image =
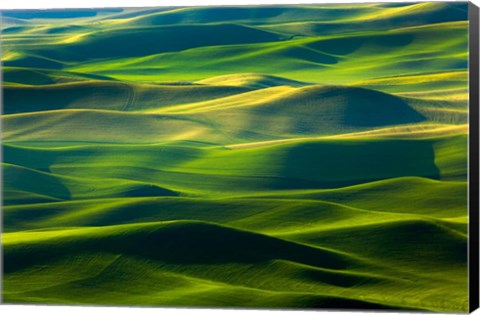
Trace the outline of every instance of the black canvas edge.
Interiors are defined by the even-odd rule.
[[[469,4],[469,179],[469,262],[469,311],[472,312],[479,307],[479,203],[479,91],[480,87],[479,82],[479,8],[471,2]]]
[[[479,122],[479,98],[480,83],[479,78],[479,54],[480,50],[479,41],[479,7],[470,0],[468,4],[469,62],[469,119],[469,126],[468,147],[469,151],[468,170],[468,214],[469,218],[468,225],[468,283],[469,313],[473,312],[479,308],[480,298],[480,222],[480,212],[479,159],[479,143],[480,139]],[[104,10],[109,10],[117,8],[116,6],[103,7],[55,8],[31,9],[0,9],[0,26],[2,22],[2,12],[15,11],[54,11],[58,10],[67,11],[83,10],[87,11]],[[0,238],[0,290],[0,305],[4,305],[3,300],[3,249]],[[216,7],[229,6],[235,7],[254,6],[300,5],[308,2],[287,4],[264,4],[256,5],[252,4],[246,5],[242,4],[230,5],[211,5]],[[0,60],[0,115],[3,111],[2,63]],[[158,6],[122,7],[133,9],[143,9],[165,7],[190,7],[190,5],[175,6],[159,5]],[[0,201],[0,233],[3,229],[3,195]],[[360,4],[365,2],[349,0],[338,4]],[[434,1],[440,3],[454,3],[458,0],[447,0],[445,1]],[[0,142],[0,161],[3,161],[2,147]],[[407,3],[400,0],[386,2],[389,3]],[[0,181],[0,195],[3,194],[3,187]],[[321,308],[315,310],[323,312],[330,310]],[[431,2],[428,0],[419,0],[418,3]],[[361,309],[356,309],[351,311],[359,312],[366,311]],[[335,3],[323,3],[319,2],[311,4],[337,4]],[[386,311],[396,313],[401,309]],[[3,178],[2,170],[0,167],[0,178]],[[289,310],[296,311],[303,311],[296,308]],[[385,3],[380,0],[372,3]],[[0,122],[0,134],[3,126]],[[341,308],[333,310],[342,312]],[[233,309],[242,310],[242,308],[229,308]],[[0,56],[2,51],[0,42]],[[102,305],[95,305],[95,307],[102,307]],[[51,304],[42,304],[50,307]],[[68,303],[64,306],[73,306]],[[287,311],[290,309],[277,309]],[[41,304],[30,304],[38,306]],[[375,312],[382,310],[371,310]]]

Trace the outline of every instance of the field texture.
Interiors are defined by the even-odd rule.
[[[440,312],[463,312],[468,310],[467,283],[467,93],[468,27],[466,2],[444,3],[372,4],[117,9],[58,11],[2,11],[3,113],[3,300],[8,303],[22,303],[287,308],[410,309]]]

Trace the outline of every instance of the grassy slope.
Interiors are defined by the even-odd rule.
[[[102,178],[103,174],[107,174],[111,177],[125,177],[132,180],[169,184],[175,187],[181,182],[182,174],[192,179],[177,187],[187,192],[200,190],[204,193],[213,192],[244,190],[251,191],[273,188],[315,188],[344,186],[355,183],[404,176],[421,176],[437,179],[461,178],[466,176],[466,163],[462,162],[462,155],[466,141],[466,137],[444,138],[421,140],[308,140],[249,149],[235,150],[216,148],[203,148],[173,145],[113,145],[104,147],[91,145],[59,149],[30,149],[6,146],[4,153],[5,162],[40,171],[46,170],[62,175]],[[348,156],[338,158],[338,152],[348,152]],[[350,164],[350,156],[356,156],[356,164]],[[202,176],[211,177],[212,182],[206,182]],[[228,181],[238,176],[238,183]],[[373,151],[379,160],[370,158]],[[377,161],[389,161],[383,164]]]
[[[296,81],[270,75],[251,73],[246,73],[244,74],[233,74],[215,77],[197,81],[198,84],[214,85],[225,86],[238,86],[251,88],[256,89],[261,89],[269,87],[282,86],[305,86],[309,83]]]
[[[83,82],[87,82],[90,80],[104,80],[106,81],[114,79],[108,77],[88,74],[83,74],[58,70],[33,68],[17,67],[5,67],[2,69],[3,75],[4,85],[9,86],[41,85],[55,84],[58,83]]]
[[[127,58],[118,59],[114,62],[97,62],[71,67],[74,71],[103,74],[127,80],[152,81],[165,81],[180,77],[186,79],[197,80],[222,74],[252,72],[258,72],[284,76],[295,80],[315,82],[344,83],[395,75],[427,73],[435,69],[439,71],[453,71],[465,68],[466,39],[465,34],[466,25],[463,21],[427,26],[401,29],[389,32],[368,32],[364,35],[355,34],[342,36],[301,38],[274,42],[237,45],[227,45],[184,50],[180,52],[159,54],[138,59]],[[446,32],[457,34],[447,41],[434,40]],[[123,71],[117,71],[119,66]],[[152,72],[151,68],[159,71]],[[425,53],[429,51],[436,53]]]
[[[418,3],[411,5],[403,5],[373,4],[357,10],[354,15],[352,10],[348,14],[343,14],[341,19],[326,19],[318,20],[312,19],[305,22],[299,21],[293,21],[281,23],[275,23],[264,25],[265,29],[279,31],[291,34],[299,34],[309,36],[329,34],[348,33],[375,29],[382,30],[388,30],[405,27],[444,22],[463,20],[465,17],[466,9],[461,3],[457,6],[452,6],[442,3]]]
[[[90,82],[37,87],[6,87],[5,92],[5,112],[10,114],[4,118],[5,131],[4,138],[8,141],[70,141],[118,143],[151,143],[185,139],[210,143],[235,144],[298,137],[307,137],[359,132],[358,136],[373,134],[385,135],[406,132],[415,133],[414,128],[395,129],[394,126],[410,126],[415,123],[423,122],[426,130],[438,127],[434,134],[461,133],[468,114],[456,102],[402,98],[367,89],[335,86],[311,86],[298,88],[282,86],[250,91],[242,87],[212,86],[164,86],[130,85],[122,83],[104,83]],[[431,123],[454,124],[451,128]],[[237,92],[238,94],[225,96]]]
[[[60,51],[53,49],[39,49],[33,51],[49,58],[70,62],[78,62],[106,58],[138,57],[151,54],[183,50],[197,47],[264,42],[280,40],[280,35],[248,27],[232,24],[223,24],[221,25],[192,25],[149,27],[145,28],[123,29],[102,31],[89,34],[74,39]],[[92,47],[97,48],[92,51]]]
[[[387,127],[425,123],[425,128],[433,127],[432,122],[460,125],[466,123],[467,113],[459,102],[405,98],[362,88],[316,85],[298,88],[283,86],[273,87],[250,91],[244,87],[205,85],[168,86],[152,85],[135,85],[113,82],[93,82],[86,83],[72,83],[38,87],[5,87],[5,112],[11,114],[4,118],[5,129],[4,138],[9,141],[84,141],[118,143],[152,143],[163,141],[187,139],[211,143],[231,144],[282,139],[293,137],[307,137],[358,132],[376,133],[371,129],[379,129],[379,134],[388,134]],[[448,133],[449,128],[437,130]],[[395,133],[401,130],[391,129]]]
[[[63,109],[96,109],[126,111],[137,111],[153,108],[157,109],[163,106],[181,104],[219,98],[249,91],[250,89],[242,87],[185,85],[148,85],[128,84],[116,82],[90,80],[86,82],[81,82],[58,84],[47,86],[7,86],[4,90],[5,114],[10,114]]]
[[[46,68],[64,68],[85,73],[102,74],[124,80],[145,81],[170,81],[180,79],[197,80],[223,74],[254,72],[275,74],[302,81],[344,83],[386,76],[425,73],[436,71],[453,71],[465,68],[466,34],[466,23],[461,22],[463,13],[458,9],[459,14],[452,22],[440,21],[445,23],[397,29],[387,32],[380,27],[370,27],[367,31],[346,35],[296,37],[263,31],[259,25],[239,26],[232,24],[205,24],[201,27],[187,24],[150,27],[130,25],[131,30],[121,23],[105,24],[109,31],[102,30],[102,24],[92,29],[91,25],[81,25],[83,32],[76,28],[65,33],[41,34],[12,34],[6,38],[6,57],[2,58],[6,66],[22,66]],[[190,46],[182,46],[181,37],[193,31],[216,36],[196,36],[198,43],[188,41]],[[440,42],[434,39],[447,31],[452,35],[451,39]],[[44,50],[33,44],[42,36],[42,41],[49,44]],[[421,4],[433,7],[433,13],[440,4]],[[156,38],[155,42],[145,42],[142,38]],[[406,21],[405,12],[395,12]],[[109,60],[97,60],[103,58],[102,53],[107,55]],[[372,53],[384,55],[372,59]],[[98,45],[104,45],[106,49],[98,49]],[[77,63],[81,59],[85,59],[83,64]],[[421,13],[426,8],[418,8]],[[237,37],[226,36],[232,33]],[[115,47],[120,43],[124,46]],[[361,23],[366,23],[357,17]],[[415,17],[424,22],[421,17]],[[346,74],[343,69],[349,69]]]
[[[12,301],[46,301],[58,303],[117,303],[120,297],[127,304],[182,304],[185,297],[174,290],[160,296],[154,293],[172,288],[151,287],[134,272],[128,272],[128,266],[140,263],[143,271],[170,283],[175,279],[182,280],[179,290],[188,291],[195,300],[205,297],[201,305],[221,305],[217,291],[223,288],[227,305],[271,305],[312,307],[319,306],[352,305],[358,307],[403,306],[436,310],[455,309],[462,300],[465,254],[465,184],[457,181],[445,182],[406,177],[344,188],[321,190],[285,188],[279,193],[271,192],[272,182],[262,189],[257,170],[277,172],[273,163],[283,162],[268,146],[257,149],[231,150],[170,145],[142,146],[87,146],[77,145],[54,149],[6,147],[5,159],[31,169],[50,170],[76,201],[23,205],[10,205],[5,210],[5,225],[13,228],[4,236],[30,244],[31,251],[17,251],[31,254],[42,253],[48,248],[63,255],[47,256],[49,271],[40,273],[30,264],[7,273],[6,298]],[[83,241],[81,230],[61,241],[69,227],[88,226],[112,226],[106,230],[99,228],[98,233],[112,236],[99,239],[86,229],[92,243],[109,242],[118,226],[121,237],[127,237],[119,224],[188,220],[192,219],[222,224],[221,237],[201,229],[200,235],[209,239],[226,239],[231,227],[269,235],[280,241],[292,241],[316,248],[320,246],[348,253],[349,264],[359,259],[364,267],[348,267],[346,274],[282,257],[264,263],[239,262],[240,253],[231,254],[236,263],[222,263],[222,267],[194,262],[165,262],[169,255],[157,261],[129,253],[120,254],[115,248],[94,248]],[[154,187],[176,179],[178,190],[193,197],[155,197],[133,198],[127,195],[112,200],[130,182],[142,182]],[[297,169],[288,176],[313,176],[319,166],[305,163],[318,161],[302,155],[301,150],[312,152],[301,143],[273,146],[280,152],[301,148],[293,158],[305,169]],[[91,280],[99,284],[97,298],[71,298],[71,294],[82,290]],[[445,145],[433,145],[431,140],[423,140],[431,147],[447,150],[464,149],[464,136],[454,145],[449,138],[434,141]],[[212,180],[212,175],[237,172],[244,177],[251,171],[253,179],[249,184],[238,177],[226,181]],[[132,286],[113,296],[108,294],[113,285],[122,287],[122,279],[132,279]],[[253,290],[250,304],[238,298],[238,286]],[[230,193],[219,199],[218,193],[201,200],[192,196],[230,188]],[[39,287],[26,289],[13,279],[28,276]],[[425,231],[436,238],[426,237],[412,249],[412,230],[418,242],[418,231]],[[181,246],[180,256],[191,252],[191,247],[204,251],[203,247],[197,244]],[[80,275],[73,276],[77,262],[91,266]],[[246,282],[246,270],[266,281]],[[203,160],[202,173],[195,179],[191,163],[196,167]],[[449,160],[438,164],[440,169],[457,164],[448,153]],[[148,246],[158,246],[171,238],[160,236],[159,243],[145,246],[145,252],[152,252]],[[205,282],[217,289],[211,291],[195,290]],[[224,254],[222,244],[214,245],[209,240],[208,247]],[[78,179],[95,188],[85,194]],[[447,299],[442,299],[446,289],[456,287],[456,295],[449,294]],[[385,301],[378,294],[379,290],[397,298]],[[189,223],[181,228],[193,233],[198,225]],[[386,252],[389,242],[395,243],[396,253]],[[350,233],[365,234],[365,238],[348,239]],[[69,242],[74,242],[76,250],[71,255],[62,248],[72,248]],[[137,225],[126,225],[134,233],[142,233]],[[53,232],[21,232],[35,229],[53,229]],[[418,156],[418,150],[404,149],[393,144],[401,152],[413,152]],[[25,262],[33,260],[19,255],[14,261]],[[184,180],[174,169],[190,173]],[[417,291],[419,281],[431,289]],[[132,245],[146,242],[133,236]],[[151,168],[156,165],[168,171],[163,173]],[[413,249],[419,251],[414,261],[410,254]],[[391,240],[391,235],[402,235],[402,240]],[[51,274],[56,274],[55,285],[51,286]],[[328,296],[309,293],[329,291]],[[448,275],[448,281],[438,278],[439,274]],[[243,242],[242,236],[231,236],[238,242]],[[293,287],[298,288],[295,295],[287,292]],[[372,174],[371,169],[362,168],[367,176]],[[51,193],[62,190],[42,187]],[[356,252],[356,248],[365,247],[371,250]],[[158,152],[163,152],[163,161],[158,160]],[[326,145],[335,145],[339,141],[327,141]],[[113,186],[116,191],[101,191]],[[150,169],[139,172],[141,165]],[[65,269],[66,262],[70,262],[71,269]],[[144,294],[144,299],[138,299],[137,294]],[[337,267],[339,262],[327,260]],[[121,246],[118,250],[126,250],[130,247]],[[279,303],[278,295],[286,298]],[[245,187],[250,187],[251,191],[241,191]],[[98,267],[106,271],[97,274]],[[13,189],[15,183],[6,182]],[[85,246],[85,255],[79,246]],[[207,182],[218,186],[205,186]],[[223,261],[224,256],[214,256]],[[275,250],[277,256],[283,251]]]
[[[382,4],[277,7],[132,9],[122,12],[76,13],[66,20],[53,14],[39,18],[20,14],[5,17],[4,38],[5,91],[4,143],[4,246],[5,270],[4,297],[7,302],[95,304],[334,308],[408,308],[438,311],[467,311],[466,240],[467,228],[466,197],[466,13],[464,4],[427,3],[398,5]],[[318,82],[350,86],[314,85]]]
[[[281,305],[288,307],[294,303],[303,307],[334,306],[340,304],[344,307],[365,305],[365,307],[382,306],[381,297],[370,297],[363,303],[356,300],[358,287],[364,288],[361,292],[375,292],[378,288],[411,287],[407,272],[403,272],[404,279],[371,274],[367,265],[357,258],[337,252],[222,226],[192,221],[179,221],[171,223],[160,223],[118,226],[106,228],[85,228],[64,232],[41,232],[18,234],[6,239],[8,254],[13,260],[4,267],[8,274],[14,277],[21,270],[29,270],[29,266],[12,262],[41,261],[54,271],[58,266],[55,261],[63,262],[85,251],[89,254],[73,261],[77,263],[84,261],[88,264],[79,275],[72,277],[70,269],[60,268],[61,272],[53,284],[46,278],[35,281],[37,288],[11,287],[7,296],[15,297],[38,292],[40,302],[43,295],[57,295],[62,302],[62,289],[75,287],[79,288],[90,283],[98,281],[103,284],[94,288],[101,294],[87,299],[90,303],[98,301],[116,303],[119,297],[126,296],[124,302],[137,304],[136,300],[130,300],[132,292],[146,296],[141,300],[156,304],[175,304],[184,296],[175,294],[177,289],[186,293],[206,284],[212,289],[224,289],[228,305],[244,305],[240,287],[258,297],[272,296],[272,301],[261,299],[269,305],[276,305],[278,295],[288,297]],[[119,283],[132,278],[130,294],[126,295],[122,290],[113,296],[106,293],[104,285]],[[159,280],[153,288],[145,285],[144,278],[128,267],[138,262],[144,272]],[[207,298],[201,305],[219,305],[218,296],[207,289]],[[335,293],[351,292],[350,298],[335,298]],[[327,290],[331,293],[325,296],[312,294],[306,292]],[[36,239],[29,242],[32,247],[27,251],[22,250],[24,242],[32,238]],[[291,288],[296,287],[296,293],[285,293],[281,288]],[[256,275],[257,281],[249,282],[248,274]],[[254,299],[248,305],[256,306],[259,300]],[[222,266],[211,268],[212,261]],[[141,247],[125,245],[142,243]],[[128,271],[119,279],[119,272]],[[161,289],[164,282],[171,284]],[[388,270],[388,267],[379,267],[379,270]],[[205,296],[194,294],[198,298]],[[286,273],[292,276],[285,278]]]

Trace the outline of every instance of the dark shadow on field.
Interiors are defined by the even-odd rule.
[[[379,44],[381,43],[382,46],[393,47],[405,46],[412,42],[415,37],[411,34],[398,34],[392,35],[377,36],[371,37],[367,36],[349,37],[347,41],[343,38],[334,38],[311,43],[306,46],[308,46],[326,53],[336,55],[348,55],[358,50],[368,41]],[[326,27],[322,25],[317,27],[319,28]]]
[[[345,98],[346,108],[351,109],[344,112],[343,123],[349,126],[362,127],[370,127],[383,126],[421,122],[426,120],[426,117],[415,110],[405,101],[401,98],[395,97],[389,94],[367,89],[351,89]],[[330,90],[330,94],[324,96],[331,97],[340,97],[344,95],[342,89]]]
[[[32,70],[28,70],[15,68],[13,69],[7,69],[3,70],[3,80],[6,82],[20,83],[29,84],[35,84],[44,85],[56,83],[53,79],[45,73],[43,73],[40,71]],[[3,90],[4,101],[3,110],[3,114],[9,114],[5,109],[5,93],[8,89],[8,87],[4,87]]]
[[[178,51],[200,47],[224,45],[258,43],[282,40],[280,35],[257,29],[234,24],[220,24],[216,25],[172,25],[149,28],[141,27],[128,30],[115,30],[99,32],[93,36],[89,36],[85,40],[65,46],[58,45],[58,49],[38,49],[33,52],[53,60],[70,61],[83,61],[100,58],[120,58],[145,56],[155,54]]]
[[[331,309],[334,311],[339,309],[344,310],[358,311],[359,309],[364,310],[397,310],[395,311],[404,310],[408,310],[412,308],[404,307],[391,306],[384,304],[364,301],[346,298],[336,297],[328,297],[322,298],[310,297],[306,297],[302,299],[303,307],[307,309]]]
[[[374,127],[383,127],[418,123],[428,119],[411,107],[406,99],[390,94],[363,88],[344,86],[329,86],[315,85],[301,88],[279,99],[267,101],[260,106],[253,106],[248,109],[248,124],[242,125],[243,129],[279,135],[283,137],[329,135],[370,130]],[[237,115],[239,111],[233,110],[226,113],[221,112],[214,118],[224,117],[228,114]]]
[[[134,256],[169,264],[210,264],[243,263],[254,264],[278,259],[292,261],[303,264],[324,268],[339,270],[345,270],[362,264],[354,259],[332,251],[307,246],[260,234],[238,230],[223,226],[195,221],[178,221],[173,223],[158,225],[140,226],[103,235],[90,234],[68,237],[50,241],[39,242],[35,244],[24,246],[10,246],[4,250],[4,270],[6,274],[34,266],[48,264],[61,258],[85,253],[108,253]]]
[[[35,56],[25,56],[18,59],[6,61],[4,62],[5,66],[12,67],[21,67],[34,68],[57,69],[62,69],[63,67],[62,63],[46,58],[39,57]]]
[[[86,8],[84,9],[60,9],[38,10],[9,10],[2,12],[2,15],[6,17],[12,17],[22,19],[61,19],[72,18],[89,17],[93,17],[100,13],[110,13],[121,12],[124,10],[121,8],[103,8],[97,9],[91,8]]]
[[[79,83],[56,86],[14,87],[5,87],[4,92],[4,114],[14,114],[30,112],[38,112],[42,111],[79,108],[99,108],[103,105],[105,109],[113,109],[120,110],[126,106],[131,93],[129,85],[107,82],[92,82],[90,83]],[[102,105],[95,106],[90,103]]]
[[[322,246],[326,245],[340,250],[344,250],[368,257],[381,257],[383,261],[387,262],[393,265],[419,270],[441,273],[450,267],[466,265],[468,256],[466,238],[460,234],[453,231],[447,226],[439,223],[426,220],[417,219],[406,221],[400,221],[364,226],[353,226],[348,228],[325,232],[313,233],[303,239],[306,243]]]
[[[432,140],[387,140],[353,141],[347,140],[345,141],[329,141],[305,143],[289,148],[284,160],[284,166],[279,175],[284,178],[288,178],[292,188],[333,188],[352,185],[372,181],[405,176],[416,176],[436,179],[440,179],[440,172],[435,163],[435,155]]]
[[[15,165],[2,165],[3,177],[3,187],[4,191],[2,197],[5,205],[29,203],[42,200],[41,196],[54,198],[58,199],[67,200],[71,199],[71,193],[67,186],[59,179],[49,174],[36,171],[29,168],[19,167]],[[49,201],[46,197],[45,201]]]
[[[13,165],[9,167],[2,166],[4,172],[3,177],[4,188],[7,190],[23,192],[19,198],[12,197],[9,193],[5,193],[3,197],[6,204],[25,204],[39,202],[48,202],[50,197],[62,200],[71,200],[72,196],[69,187],[51,173],[50,167],[55,163],[62,151],[57,152],[53,151],[21,148],[8,145],[2,145],[3,155],[3,162]],[[87,150],[83,152],[83,156],[88,156],[92,153]]]
[[[8,145],[2,145],[3,153],[3,161],[6,163],[12,164],[36,170],[46,172],[50,172],[50,168],[56,160],[58,155],[54,151],[40,150],[29,149],[16,147]]]
[[[119,194],[120,197],[139,197],[160,196],[177,196],[180,194],[176,192],[168,189],[153,185],[149,184],[139,184],[139,185],[123,192],[123,193]]]

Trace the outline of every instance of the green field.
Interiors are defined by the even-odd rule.
[[[3,113],[2,117],[3,165],[3,299],[6,303],[284,308],[398,309],[450,312],[468,312],[467,232],[468,62],[468,5],[462,2],[438,3],[414,3],[217,7],[174,7],[131,9],[102,9],[2,12]]]

